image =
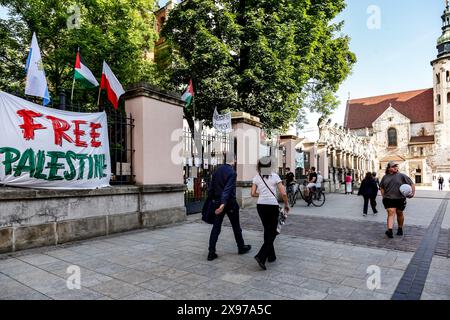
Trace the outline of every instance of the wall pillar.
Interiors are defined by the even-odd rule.
[[[282,135],[280,138],[281,143],[285,145],[286,151],[286,167],[289,167],[291,171],[295,173],[296,163],[296,150],[295,148],[298,142],[299,142],[299,138],[297,136],[289,135]]]
[[[144,193],[140,199],[139,209],[143,226],[154,226],[158,215],[170,216],[167,221],[174,222],[186,220],[186,211],[184,201],[183,161],[182,146],[183,140],[183,103],[178,96],[161,92],[145,84],[140,84],[133,87],[125,93],[125,111],[134,118],[133,143],[134,154],[133,161],[133,166],[136,184],[142,186],[145,190],[149,189],[164,190],[171,190],[167,192],[163,191],[158,192]]]
[[[325,147],[321,147],[321,148],[318,153],[319,157],[319,161],[318,166],[320,168],[321,174],[324,178],[328,176],[328,172],[329,168],[328,169],[329,164],[328,159],[327,150]]]
[[[233,135],[235,140],[237,180],[237,185],[236,194],[237,200],[241,208],[256,206],[257,199],[251,197],[251,191],[252,181],[257,172],[257,165],[259,158],[260,136],[262,125],[258,118],[244,112],[232,112],[232,121]]]

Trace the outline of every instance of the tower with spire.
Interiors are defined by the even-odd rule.
[[[442,34],[437,41],[437,49],[438,51],[437,58],[431,62],[433,69],[434,123],[435,125],[435,136],[437,159],[440,159],[436,162],[443,164],[443,161],[450,168],[450,156],[448,148],[450,144],[450,9],[449,0],[445,0],[445,9],[442,16]]]

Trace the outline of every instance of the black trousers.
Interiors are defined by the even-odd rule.
[[[372,197],[366,196],[364,196],[364,202],[363,213],[366,214],[367,214],[368,210],[368,205],[370,200],[370,203],[372,210],[374,213],[377,212],[376,207],[377,203],[376,202],[376,196],[370,196]]]
[[[277,235],[276,229],[278,224],[279,209],[279,205],[265,205],[257,204],[257,210],[262,222],[264,229],[264,242],[260,250],[257,255],[261,262],[265,263],[267,258],[276,258],[275,254],[274,245],[274,241]]]
[[[225,208],[221,215],[216,215],[212,230],[211,231],[209,242],[209,252],[214,253],[216,252],[216,244],[221,231],[221,228],[225,214],[227,215],[231,223],[234,235],[238,248],[239,249],[243,248],[245,244],[243,238],[239,220],[239,207],[237,203]]]
[[[441,183],[439,183],[439,190],[443,190],[443,184]]]

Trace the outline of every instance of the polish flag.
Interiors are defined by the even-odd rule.
[[[110,68],[104,60],[103,64],[103,68],[101,82],[100,87],[107,90],[107,95],[109,100],[117,110],[119,101],[121,95],[125,93],[124,89]]]

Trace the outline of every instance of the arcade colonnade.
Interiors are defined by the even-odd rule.
[[[375,148],[370,144],[369,140],[355,135],[339,127],[326,124],[319,125],[319,132],[320,136],[318,140],[313,142],[294,136],[282,136],[281,139],[286,147],[286,166],[292,168],[296,168],[296,164],[295,157],[299,155],[300,150],[303,154],[304,160],[303,173],[315,166],[316,171],[320,171],[325,180],[324,186],[327,192],[337,192],[343,189],[346,174],[350,173],[354,182],[354,186],[358,186],[367,172],[377,172],[379,164],[377,160]]]

